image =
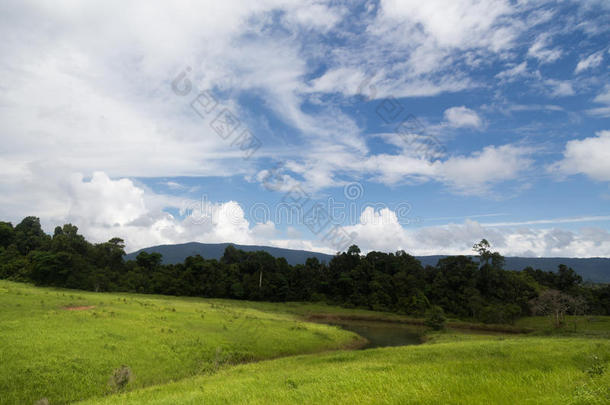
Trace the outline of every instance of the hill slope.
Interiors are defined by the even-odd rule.
[[[110,388],[108,382],[114,370],[126,364],[135,376],[128,389],[141,388],[203,374],[210,374],[223,366],[296,354],[334,350],[361,342],[361,338],[350,332],[326,325],[302,322],[300,316],[289,313],[299,309],[285,304],[259,304],[256,310],[251,302],[130,294],[102,293],[35,287],[24,284],[0,280],[0,384],[0,405],[32,404],[45,396],[51,404],[63,404],[106,394]]]
[[[186,257],[198,254],[207,259],[220,259],[228,245],[233,245],[237,248],[249,252],[263,250],[275,257],[284,257],[290,265],[303,264],[309,257],[315,257],[322,262],[330,262],[332,255],[308,251],[287,249],[265,246],[258,246],[240,245],[228,243],[211,244],[192,242],[182,244],[153,246],[130,253],[125,256],[125,260],[133,260],[142,251],[149,253],[155,252],[162,253],[164,264],[174,264],[183,262]],[[547,271],[556,271],[559,264],[564,264],[572,268],[587,281],[610,283],[610,258],[538,258],[516,257],[506,257],[505,268],[513,270],[521,270],[529,266]],[[433,256],[417,256],[424,266],[429,265],[433,266],[437,264],[438,260],[446,256],[437,255]]]
[[[546,338],[511,338],[497,337],[484,340],[421,345],[292,357],[239,366],[221,371],[211,376],[201,376],[119,395],[89,400],[88,405],[135,404],[150,405],[191,404],[287,404],[291,403],[332,404],[542,404],[607,404],[610,399],[610,373],[592,377],[586,372],[595,364],[593,356],[606,359],[610,356],[610,343],[606,340]]]

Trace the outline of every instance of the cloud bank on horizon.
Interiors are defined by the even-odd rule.
[[[227,2],[76,2],[4,1],[0,7],[1,32],[0,95],[0,219],[16,222],[26,215],[39,216],[47,230],[66,221],[76,224],[84,235],[95,241],[124,237],[129,251],[155,244],[194,241],[269,245],[334,253],[338,246],[301,218],[308,209],[286,204],[298,189],[303,204],[322,204],[332,227],[365,250],[404,251],[417,255],[470,253],[473,242],[487,237],[504,255],[549,256],[610,256],[610,25],[610,4],[606,1],[461,0],[295,1]]]

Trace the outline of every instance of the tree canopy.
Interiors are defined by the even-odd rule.
[[[161,254],[141,252],[135,260],[125,261],[124,240],[115,237],[106,242],[93,244],[87,241],[71,223],[56,227],[52,237],[43,232],[38,218],[28,217],[14,227],[9,222],[0,222],[0,277],[43,285],[99,291],[115,291],[270,301],[322,301],[339,305],[418,315],[434,312],[487,322],[511,322],[518,317],[532,314],[532,302],[552,296],[544,291],[555,291],[583,303],[578,309],[587,308],[590,313],[610,315],[610,285],[584,286],[581,277],[569,267],[560,265],[556,273],[530,268],[519,271],[504,269],[504,258],[485,239],[474,245],[479,257],[478,262],[467,256],[451,256],[439,260],[436,266],[425,267],[414,257],[403,251],[388,253],[373,251],[364,255],[356,245],[336,255],[326,264],[312,257],[303,264],[292,266],[283,258],[276,258],[263,251],[246,252],[229,245],[220,260],[209,260],[198,255],[186,258],[183,263],[164,265]],[[578,310],[570,307],[565,313]]]

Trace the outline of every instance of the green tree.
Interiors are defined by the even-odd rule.
[[[505,258],[498,252],[492,252],[490,243],[486,239],[482,239],[481,241],[473,246],[473,250],[479,254],[479,261],[481,266],[490,265],[496,269],[503,269],[505,261]]]
[[[14,228],[10,222],[0,222],[0,246],[5,248],[12,244],[14,240],[15,234]]]
[[[491,247],[490,243],[486,239],[482,239],[479,243],[477,243],[473,246],[473,250],[478,253],[480,265],[484,265],[488,264],[492,257],[492,253],[490,249]]]
[[[46,235],[42,229],[39,218],[31,216],[23,219],[15,228],[15,242],[19,251],[25,256],[30,252],[34,250],[41,249],[43,250],[47,248],[50,239],[48,235]]]
[[[445,328],[446,318],[443,309],[439,306],[433,306],[428,312],[425,321],[425,325],[435,330],[441,330]]]

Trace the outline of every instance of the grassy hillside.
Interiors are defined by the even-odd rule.
[[[108,384],[112,371],[124,364],[130,367],[134,377],[128,388],[143,387],[216,371],[224,365],[294,354],[317,352],[352,345],[361,340],[356,335],[330,326],[300,322],[298,317],[281,311],[281,304],[273,304],[274,312],[258,310],[248,306],[248,302],[161,297],[130,294],[100,294],[76,291],[39,288],[0,280],[0,404],[31,404],[46,396],[54,405],[108,393]]]
[[[554,328],[551,319],[543,317],[527,317],[520,319],[516,323],[516,327],[529,328],[534,329],[538,334],[547,335],[549,334],[567,336],[582,336],[602,338],[606,338],[610,339],[610,316],[566,316],[564,328],[558,329]]]
[[[596,375],[595,370],[610,359],[610,341],[593,339],[524,337],[511,339],[487,337],[465,341],[293,357],[229,368],[211,376],[193,378],[172,384],[155,387],[122,395],[89,401],[85,404],[189,404],[216,403],[247,404],[294,403],[352,404],[357,403],[436,404],[605,404],[610,403],[610,374]]]
[[[0,280],[0,404],[32,404],[42,398],[49,398],[51,405],[81,401],[88,404],[311,403],[507,403],[554,403],[595,404],[610,403],[610,370],[610,317],[569,317],[565,328],[559,333],[551,328],[547,318],[523,318],[515,326],[491,325],[452,321],[450,331],[427,333],[424,345],[329,353],[333,349],[354,347],[365,343],[358,335],[330,326],[305,322],[305,318],[324,320],[383,320],[393,323],[420,324],[422,320],[392,314],[307,303],[271,303],[126,294],[95,293],[34,287]],[[112,372],[123,365],[128,366],[134,375],[123,394],[114,393],[109,383]],[[534,336],[513,333],[524,329],[532,330]]]

